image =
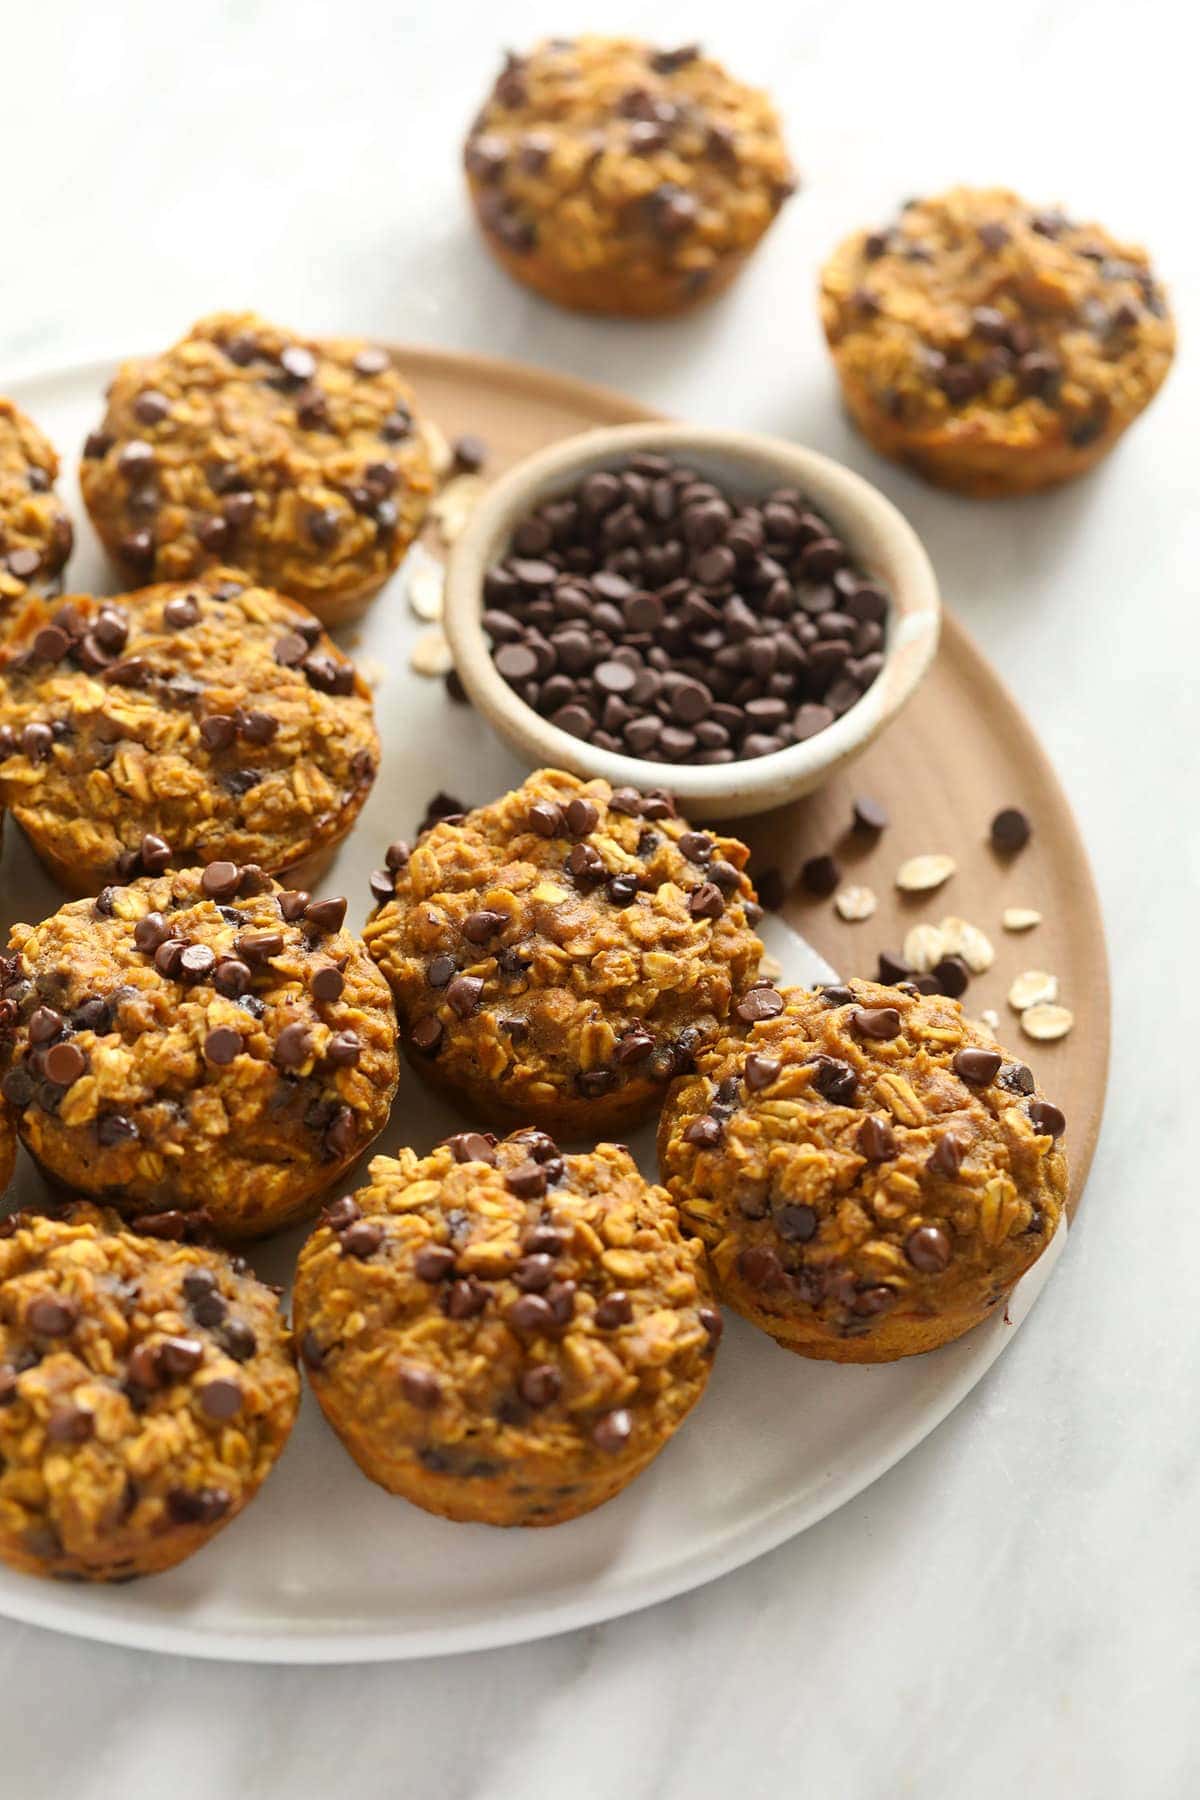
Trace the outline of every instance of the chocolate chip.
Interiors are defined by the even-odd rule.
[[[227,1378],[217,1378],[207,1382],[197,1391],[202,1410],[212,1419],[223,1422],[236,1416],[241,1411],[244,1397],[241,1387],[237,1382]]]
[[[505,1184],[513,1194],[521,1198],[538,1198],[547,1192],[548,1178],[545,1168],[531,1157],[505,1172]]]
[[[68,1335],[73,1329],[80,1311],[77,1304],[69,1295],[39,1294],[29,1301],[25,1313],[25,1321],[28,1329],[38,1335],[55,1338]]]
[[[627,1408],[617,1408],[603,1415],[593,1427],[592,1437],[598,1448],[607,1453],[614,1454],[624,1449],[632,1434],[633,1424],[632,1417]]]
[[[47,1440],[53,1444],[76,1445],[84,1442],[92,1437],[95,1427],[93,1413],[70,1403],[54,1406],[47,1419],[45,1430]]]
[[[744,1069],[744,1077],[747,1088],[752,1092],[759,1092],[770,1086],[780,1074],[781,1065],[778,1058],[753,1053],[747,1058]]]
[[[178,1378],[186,1377],[200,1367],[204,1357],[204,1345],[197,1340],[176,1336],[163,1338],[155,1348],[157,1369],[168,1376]]]
[[[430,1284],[442,1282],[454,1274],[456,1262],[455,1254],[448,1246],[436,1245],[425,1245],[417,1252],[414,1261],[414,1271],[419,1279]]]
[[[332,897],[327,899],[312,901],[306,907],[303,915],[305,924],[322,934],[330,935],[339,932],[344,924],[347,912],[347,900],[343,897]]]
[[[237,1031],[229,1027],[217,1027],[208,1033],[204,1042],[204,1053],[206,1060],[217,1066],[226,1066],[232,1063],[242,1049],[242,1039]]]
[[[885,807],[878,801],[867,795],[859,795],[854,798],[852,815],[854,827],[862,832],[876,834],[880,833],[889,825],[889,815]]]
[[[218,861],[206,865],[201,878],[201,889],[206,896],[216,901],[227,901],[236,895],[241,883],[242,871],[236,864],[226,861]]]
[[[345,989],[345,979],[340,969],[332,965],[325,965],[316,969],[310,977],[309,986],[314,999],[322,1003],[333,1003],[340,999]]]
[[[299,1068],[309,1056],[311,1049],[311,1036],[308,1026],[302,1022],[294,1022],[283,1027],[276,1041],[273,1060],[279,1068],[286,1070]]]
[[[1032,834],[1032,826],[1028,816],[1019,808],[1007,807],[998,812],[992,820],[990,831],[992,845],[1003,854],[1014,854],[1025,846]]]
[[[926,1161],[926,1168],[935,1175],[951,1179],[955,1178],[959,1174],[966,1152],[966,1147],[953,1132],[947,1131],[941,1137]]]
[[[233,1502],[228,1491],[219,1487],[206,1486],[196,1489],[171,1488],[168,1492],[166,1498],[168,1512],[174,1524],[206,1526],[214,1524],[228,1512]]]
[[[71,1042],[56,1043],[46,1054],[43,1065],[47,1079],[56,1086],[64,1088],[70,1087],[86,1072],[88,1065],[87,1058],[77,1045]]]
[[[446,989],[446,999],[451,1008],[461,1020],[468,1018],[476,1010],[485,984],[481,978],[460,973],[452,979]]]
[[[415,1023],[411,1033],[411,1040],[415,1048],[427,1054],[434,1054],[443,1039],[443,1027],[440,1020],[431,1014]]]
[[[785,1009],[782,994],[769,986],[752,987],[735,1006],[734,1011],[736,1018],[743,1023],[750,1025],[775,1017]]]
[[[825,854],[808,859],[801,866],[800,875],[802,884],[809,893],[818,897],[829,897],[840,884],[842,872],[840,866],[831,855]]]
[[[201,720],[199,728],[202,741],[210,751],[219,751],[229,748],[236,739],[236,724],[231,716],[219,714],[213,714]]]
[[[953,1071],[966,1083],[973,1086],[986,1087],[993,1082],[1002,1065],[1002,1057],[999,1052],[988,1049],[966,1046],[957,1051],[952,1060]]]
[[[328,1045],[326,1056],[329,1063],[336,1067],[350,1067],[355,1065],[362,1055],[363,1045],[361,1038],[351,1029],[334,1034]]]
[[[719,1120],[707,1115],[702,1115],[693,1121],[683,1132],[683,1141],[697,1146],[702,1149],[714,1148],[722,1142],[723,1128]]]
[[[902,1028],[901,1016],[898,1010],[891,1007],[859,1008],[852,1014],[850,1024],[858,1035],[872,1040],[887,1041],[900,1035]]]
[[[773,1214],[775,1228],[781,1237],[790,1242],[808,1242],[815,1236],[818,1225],[817,1214],[811,1206],[801,1203],[786,1203],[776,1207]]]
[[[379,1249],[384,1237],[384,1225],[378,1220],[359,1219],[351,1224],[341,1235],[342,1254],[361,1260],[369,1259]]]
[[[859,1151],[869,1163],[880,1163],[890,1160],[898,1153],[894,1130],[889,1120],[876,1115],[868,1115],[862,1122],[856,1135],[856,1144]]]
[[[914,1229],[905,1240],[904,1248],[907,1259],[914,1268],[923,1273],[938,1273],[947,1269],[952,1257],[952,1250],[949,1238],[939,1226],[925,1225]]]
[[[424,1411],[435,1410],[441,1399],[441,1383],[432,1371],[407,1363],[400,1371],[400,1385],[403,1396],[410,1404]]]
[[[522,1372],[518,1385],[521,1397],[527,1405],[540,1410],[553,1403],[560,1397],[563,1390],[562,1376],[555,1366],[544,1363],[533,1366]]]
[[[1066,1117],[1060,1108],[1048,1101],[1041,1099],[1030,1099],[1027,1109],[1028,1115],[1036,1131],[1041,1135],[1046,1135],[1056,1140],[1066,1131]]]
[[[494,1147],[491,1141],[479,1132],[461,1132],[445,1140],[445,1144],[451,1151],[457,1163],[466,1163],[477,1162],[495,1166],[496,1158]]]
[[[813,1088],[833,1104],[846,1105],[853,1103],[857,1092],[858,1076],[853,1066],[841,1059],[820,1054],[814,1062]]]
[[[951,998],[960,998],[966,992],[970,979],[970,971],[964,959],[957,955],[948,955],[939,960],[931,972],[941,993]]]
[[[704,882],[689,895],[688,908],[690,915],[694,918],[709,920],[716,920],[722,916],[725,906],[724,898],[719,887],[714,882]]]

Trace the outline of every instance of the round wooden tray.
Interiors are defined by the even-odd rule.
[[[731,827],[751,843],[755,868],[779,867],[790,886],[784,917],[843,975],[875,976],[879,949],[898,951],[911,924],[955,914],[984,929],[996,949],[995,965],[972,982],[963,1003],[974,1017],[989,1008],[999,1014],[998,1038],[1035,1067],[1045,1090],[1067,1114],[1072,1213],[1077,1208],[1098,1135],[1107,1078],[1110,999],[1106,946],[1095,883],[1070,805],[1028,719],[961,624],[947,611],[937,659],[921,690],[893,726],[862,757],[807,800]],[[564,436],[596,427],[664,416],[610,390],[495,359],[396,346],[396,356],[412,379],[418,398],[448,436],[469,431],[486,439],[489,476]],[[1005,998],[1014,975],[1032,967],[1054,973],[1076,1025],[1066,1038],[1050,1044],[1027,1040]],[[795,886],[797,871],[809,856],[831,851],[843,868],[844,881],[870,885],[880,902],[872,919],[850,925],[839,918],[830,900],[812,900]],[[959,865],[956,874],[936,893],[907,897],[893,886],[900,862],[924,852],[950,853]],[[1016,858],[998,858],[987,841],[990,820],[1005,805],[1020,805],[1035,823],[1033,840]],[[850,829],[852,799],[868,792],[885,805],[892,824],[875,842]],[[1005,907],[1036,907],[1043,921],[1029,933],[1007,933],[1000,923]],[[445,554],[431,531],[430,549]]]

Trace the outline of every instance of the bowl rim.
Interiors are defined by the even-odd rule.
[[[586,429],[521,459],[488,488],[447,554],[443,621],[458,675],[470,700],[509,742],[517,744],[533,763],[644,790],[666,786],[677,799],[715,802],[735,797],[749,811],[799,795],[867,746],[907,702],[932,663],[940,632],[941,600],[934,568],[916,532],[896,506],[864,477],[824,454],[767,434],[665,421]],[[550,723],[517,694],[497,671],[482,624],[484,576],[521,515],[571,482],[637,452],[655,450],[702,463],[705,457],[745,466],[751,487],[798,486],[831,520],[856,555],[867,531],[888,544],[893,570],[886,580],[892,611],[880,677],[848,711],[812,738],[761,757],[709,765],[653,762],[591,744]]]

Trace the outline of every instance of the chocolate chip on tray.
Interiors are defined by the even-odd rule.
[[[771,754],[825,730],[861,698],[883,668],[888,599],[877,583],[856,566],[846,545],[796,488],[778,488],[756,502],[730,493],[662,454],[639,454],[621,468],[594,472],[531,511],[514,529],[508,552],[485,577],[483,623],[499,673],[521,698],[557,726],[598,746],[659,763],[722,764]]]

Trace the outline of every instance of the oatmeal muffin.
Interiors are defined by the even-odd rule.
[[[388,1490],[446,1518],[503,1525],[550,1525],[579,1515],[615,1496],[654,1459],[703,1392],[723,1321],[711,1303],[700,1248],[681,1237],[674,1208],[661,1188],[647,1185],[625,1149],[604,1143],[585,1155],[563,1157],[546,1134],[529,1129],[503,1141],[465,1131],[421,1161],[410,1151],[372,1162],[369,1186],[331,1206],[301,1252],[294,1297],[295,1328],[309,1378],[326,1416],[364,1472]]]
[[[1037,210],[1009,191],[958,188],[936,199],[912,201],[886,229],[858,232],[842,244],[822,272],[821,315],[850,413],[874,447],[940,485],[979,497],[1024,493],[1073,478],[1100,460],[1154,396],[1169,371],[1175,338],[1171,315],[1144,251],[1117,241],[1095,224],[1075,224],[1058,212]]]
[[[110,1213],[83,1204],[54,1217],[23,1213],[2,1222],[0,1244],[0,1560],[23,1572],[62,1579],[121,1581],[171,1568],[202,1547],[252,1500],[279,1457],[294,1423],[300,1394],[294,1355],[275,1295],[240,1262],[215,1251],[135,1235]]]
[[[56,604],[30,603],[0,662],[0,804],[7,806],[51,874],[71,893],[94,895],[106,882],[224,858],[315,882],[353,824],[370,790],[380,754],[366,683],[304,608],[219,569],[192,584],[163,584],[107,601],[76,595]]]
[[[414,414],[412,393],[385,351],[358,339],[301,339],[251,314],[219,314],[200,321],[182,341],[158,357],[122,365],[109,391],[104,419],[85,445],[80,476],[83,496],[97,531],[124,577],[133,582],[188,579],[214,562],[234,563],[257,581],[306,602],[327,626],[354,619],[393,572],[419,528],[433,487],[429,453]]]
[[[67,561],[73,546],[73,527],[52,488],[60,466],[54,448],[33,423],[10,400],[0,397],[0,637],[7,629],[29,590],[52,583]]]
[[[807,1356],[846,1362],[881,1362],[931,1349],[962,1335],[1001,1303],[1054,1237],[1067,1195],[1067,1166],[1056,1144],[1066,1125],[1061,1111],[1039,1095],[1031,1071],[969,1023],[954,1000],[858,981],[814,991],[752,990],[738,1008],[736,1028],[697,1060],[697,1071],[673,1087],[660,1125],[661,1171],[686,1226],[705,1241],[719,1295],[783,1346]]]
[[[383,903],[372,915],[363,935],[394,991],[407,1055],[431,1083],[468,1103],[475,1115],[593,1139],[646,1117],[660,1105],[667,1085],[727,1023],[736,1000],[755,978],[762,949],[752,927],[761,915],[744,869],[749,852],[737,840],[691,829],[669,799],[545,769],[491,805],[437,822],[412,848],[394,843],[373,885]]]
[[[16,925],[0,967],[0,1092],[17,1111],[21,1140],[52,1179],[78,1193],[110,1202],[141,1230],[165,1233],[208,1230],[220,1239],[239,1240],[277,1231],[309,1212],[384,1127],[397,1083],[394,1016],[385,983],[356,938],[343,929],[346,901],[281,889],[259,870],[218,862],[103,891],[95,901],[75,901],[38,926]]]
[[[719,292],[733,280],[795,186],[774,108],[764,94],[743,86],[694,46],[662,51],[632,40],[589,37],[542,42],[527,57],[510,57],[467,137],[465,162],[471,197],[488,246],[508,272],[553,302],[580,310],[631,316],[672,314]]]

